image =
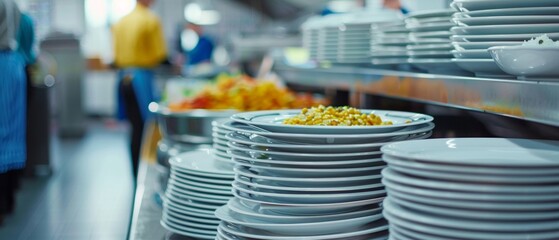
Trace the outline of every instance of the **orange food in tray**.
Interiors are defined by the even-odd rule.
[[[325,100],[316,99],[311,94],[297,94],[291,91],[286,88],[277,86],[275,82],[269,81],[257,81],[247,76],[231,77],[222,76],[217,80],[216,84],[205,88],[195,96],[179,102],[168,104],[171,111],[181,111],[193,109],[234,109],[242,111],[248,111],[278,109],[282,109],[299,108],[315,106],[322,104],[326,104]]]

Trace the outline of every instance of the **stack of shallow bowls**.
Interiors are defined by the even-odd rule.
[[[405,19],[406,26],[410,32],[409,37],[411,44],[407,44],[407,52],[409,56],[409,63],[423,70],[433,73],[441,73],[454,72],[461,69],[456,66],[451,60],[453,56],[451,52],[452,46],[449,38],[451,34],[450,29],[455,25],[451,20],[451,16],[456,11],[445,9],[443,10],[436,10],[419,12],[411,14]]]
[[[231,184],[234,178],[234,173],[230,166],[214,159],[210,149],[201,149],[178,155],[170,160],[171,168],[171,176],[169,180],[164,201],[161,223],[166,229],[174,233],[198,239],[214,239],[217,234],[217,227],[220,221],[214,216],[214,211],[221,206],[227,203],[232,197],[231,188]]]
[[[305,23],[303,23],[301,27],[303,48],[307,49],[309,53],[309,59],[313,60],[317,60],[318,56],[319,29],[320,25],[321,19],[320,17],[313,17],[308,19]]]
[[[228,147],[227,145],[228,141],[225,136],[230,131],[223,129],[222,124],[229,119],[224,119],[222,120],[217,120],[212,122],[213,135],[213,153],[214,157],[217,161],[221,161],[231,163],[231,157],[228,151]]]
[[[362,110],[366,113],[374,112],[385,121],[393,121],[394,125],[382,126],[304,126],[283,124],[284,119],[295,116],[301,110],[279,110],[242,113],[233,116],[232,120],[223,124],[223,128],[232,131],[226,136],[229,141],[230,152],[235,163],[235,180],[233,184],[234,199],[216,211],[216,216],[223,221],[218,229],[221,239],[386,239],[387,229],[379,204],[385,196],[384,188],[380,181],[380,171],[386,166],[380,157],[380,147],[387,143],[412,139],[423,139],[429,137],[433,128],[432,117],[426,115],[413,113],[372,110]]]
[[[451,39],[455,49],[453,53],[455,57],[454,62],[464,69],[473,72],[478,76],[499,77],[510,77],[499,68],[487,51],[488,47],[499,46],[519,45],[524,41],[541,35],[545,33],[552,38],[559,38],[559,1],[542,0],[520,1],[509,1],[489,0],[485,1],[469,0],[455,0],[451,5],[455,10],[461,11],[453,16],[453,21],[460,25],[451,29],[452,33]]]
[[[389,222],[391,238],[397,239],[559,239],[559,142],[516,139],[479,138],[465,139],[436,139],[389,144],[382,148],[383,158],[389,166],[383,170],[383,179],[388,195],[384,202],[384,215]]]
[[[397,20],[399,21],[388,23],[377,23],[371,25],[371,37],[370,46],[372,61],[372,63],[376,65],[393,64],[406,64],[409,57],[406,46],[413,43],[408,39],[409,30],[407,29],[403,20]]]

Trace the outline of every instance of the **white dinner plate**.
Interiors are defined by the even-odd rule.
[[[413,45],[409,45],[407,46],[407,50],[418,51],[437,51],[446,50],[450,50],[454,47],[449,43],[445,43],[441,44],[437,44]]]
[[[452,22],[450,22],[450,18],[449,17],[448,22],[438,23],[431,23],[414,26],[415,25],[409,25],[408,29],[412,32],[424,32],[443,31],[448,31],[451,27],[456,26],[456,24]]]
[[[301,110],[273,110],[271,111],[265,111],[247,112],[233,115],[231,119],[238,122],[254,125],[267,130],[276,132],[293,133],[331,134],[355,134],[382,133],[393,132],[411,126],[424,124],[432,121],[434,117],[427,115],[418,113],[394,111],[374,110],[361,110],[362,113],[368,114],[372,113],[377,115],[384,121],[391,121],[394,125],[366,126],[315,126],[293,125],[283,124],[284,120],[300,114]]]
[[[169,201],[166,200],[163,204],[164,209],[165,208],[170,208],[177,212],[178,212],[184,215],[192,216],[200,218],[215,219],[214,212],[216,211],[212,210],[200,209],[187,206],[186,206]]]
[[[220,222],[220,220],[213,215],[208,215],[201,217],[190,215],[190,213],[184,211],[179,209],[174,208],[173,206],[167,205],[168,206],[164,207],[163,212],[167,214],[167,216],[176,221],[179,223],[186,222],[196,223],[201,224],[213,225],[217,226]]]
[[[452,9],[438,9],[436,10],[429,10],[419,11],[415,11],[411,13],[406,16],[406,20],[412,18],[422,19],[424,18],[443,17],[447,17],[452,16],[452,14],[456,11]]]
[[[440,43],[444,43],[449,42],[449,38],[452,34],[453,33],[449,31],[450,29],[449,27],[447,30],[441,31],[418,32],[413,32],[409,34],[410,40],[415,43],[419,43],[423,44],[424,43],[420,41],[423,40],[430,42],[434,42],[438,41]]]
[[[320,159],[313,161],[296,160],[274,159],[264,159],[254,158],[249,154],[243,151],[231,150],[231,156],[244,161],[248,161],[254,164],[263,165],[283,166],[296,167],[302,167],[325,168],[325,169],[332,168],[342,168],[361,167],[378,165],[383,163],[381,158],[360,159],[354,160],[344,160],[324,161],[320,161]]]
[[[166,219],[167,221],[175,224],[179,227],[183,227],[191,230],[198,229],[196,230],[208,231],[217,230],[217,225],[218,227],[219,223],[215,224],[211,224],[196,222],[192,222],[185,219],[182,219],[180,214],[173,213],[167,209],[164,209],[162,215],[162,219]]]
[[[171,232],[186,236],[194,237],[200,239],[204,239],[211,240],[215,239],[215,235],[213,231],[206,231],[195,229],[183,227],[169,221],[165,219],[161,219],[160,223],[164,228]]]
[[[233,175],[233,172],[229,169],[218,163],[213,157],[209,149],[200,149],[191,151],[180,154],[170,159],[169,162],[173,168],[177,169],[177,170],[202,176],[229,178]]]
[[[438,17],[420,18],[409,18],[405,20],[405,22],[406,26],[413,27],[414,27],[426,24],[443,23],[447,23],[451,22],[451,16],[446,16],[442,17]]]
[[[217,209],[215,215],[223,221],[234,224],[262,230],[277,234],[291,236],[308,236],[330,234],[337,234],[347,232],[348,229],[354,229],[375,221],[382,219],[382,214],[371,215],[347,219],[326,221],[322,222],[298,223],[270,223],[257,220],[242,218],[236,212],[229,210],[227,206],[222,207]]]
[[[522,41],[513,42],[515,41],[511,42],[452,42],[452,44],[455,50],[461,51],[466,50],[477,50],[481,49],[486,50],[491,47],[496,46],[510,46],[521,45]]]
[[[460,12],[454,13],[453,17],[461,18],[476,17],[484,17],[503,16],[508,17],[512,16],[545,15],[556,15],[559,11],[559,7],[527,7],[523,8],[513,8],[491,9],[480,10],[474,11]]]
[[[511,24],[509,25],[491,25],[475,26],[455,27],[451,28],[451,32],[456,35],[484,35],[507,34],[535,34],[550,33],[559,32],[559,24]]]
[[[388,144],[381,149],[386,154],[402,158],[415,159],[420,159],[449,164],[460,164],[480,166],[523,167],[559,167],[559,142],[555,141],[534,140],[522,139],[490,138],[449,138],[445,139],[436,139],[412,141]]]
[[[491,26],[499,25],[522,24],[540,24],[555,23],[559,23],[559,16],[555,15],[549,15],[547,16],[541,15],[539,16],[505,16],[483,17],[477,17],[457,18],[453,18],[453,21],[457,23],[460,26],[476,26],[493,25]]]
[[[493,59],[463,59],[453,58],[452,61],[461,68],[465,70],[473,73],[479,77],[495,77],[502,78],[500,77],[509,78],[513,77],[507,74],[497,65]]]
[[[173,186],[174,188],[173,190],[177,193],[183,194],[186,196],[192,196],[205,197],[209,199],[223,200],[227,200],[232,196],[231,191],[217,191],[213,190],[209,191],[200,191],[200,189],[196,187],[190,186],[185,186],[181,184],[179,184],[175,181],[171,179],[172,180],[169,180],[168,186]]]
[[[338,187],[292,187],[284,186],[280,183],[273,181],[261,179],[251,179],[241,175],[237,175],[239,176],[234,180],[245,185],[252,187],[270,190],[275,190],[297,192],[342,192],[357,191],[361,191],[369,189],[375,189],[382,188],[384,185],[378,182],[374,183],[368,183],[348,186]]]
[[[393,65],[404,64],[408,64],[408,60],[407,56],[403,58],[372,58],[371,63],[375,65]]]
[[[449,38],[454,42],[478,42],[499,41],[526,41],[532,38],[538,37],[542,35],[541,33],[530,33],[528,34],[502,34],[480,35],[453,35]],[[546,33],[550,38],[554,39],[559,38],[559,32],[555,32],[551,33]]]
[[[381,212],[382,208],[377,205],[365,206],[360,210],[335,214],[323,215],[310,215],[306,216],[288,215],[282,215],[260,209],[260,205],[247,205],[238,199],[231,199],[227,205],[230,210],[237,213],[241,219],[249,219],[273,223],[301,223],[316,222],[338,220],[367,216],[365,215],[375,215]]]
[[[367,174],[378,174],[385,166],[383,165],[351,168],[303,168],[298,166],[286,167],[281,167],[274,165],[259,165],[253,164],[248,161],[244,161],[236,158],[233,159],[237,166],[241,166],[249,168],[251,171],[256,172],[262,175],[269,176],[296,177],[302,178],[304,177],[319,178],[338,177],[361,176]]]
[[[206,210],[215,211],[216,208],[223,205],[224,204],[217,204],[201,202],[185,199],[179,196],[177,196],[170,192],[166,192],[165,196],[167,199],[171,199],[175,204],[182,206],[194,208],[202,210]]]
[[[234,176],[228,179],[215,178],[207,177],[201,177],[187,174],[176,171],[172,169],[171,170],[171,178],[175,178],[174,179],[179,181],[184,180],[181,182],[190,183],[195,182],[208,185],[213,185],[217,187],[220,186],[225,186],[230,185],[230,183],[234,177]]]
[[[380,219],[379,221],[371,223],[349,232],[337,234],[333,234],[309,236],[289,236],[272,234],[266,231],[234,225],[223,221],[219,226],[219,230],[235,236],[257,239],[278,240],[340,240],[344,239],[361,240],[387,240],[387,231],[388,227],[386,221]]]
[[[321,204],[336,203],[349,202],[369,199],[373,198],[384,197],[387,192],[383,189],[374,189],[363,192],[339,193],[304,193],[298,192],[294,193],[288,192],[283,192],[279,190],[252,189],[248,186],[242,184],[238,182],[233,182],[233,190],[256,199],[261,199],[265,198],[275,202],[282,203],[311,204]]]
[[[519,0],[510,1],[494,0],[454,0],[451,6],[456,9],[465,12],[480,10],[512,8],[540,7],[555,7],[559,6],[559,2],[554,0],[531,0],[527,1]]]
[[[451,52],[455,58],[462,59],[486,59],[491,58],[491,54],[489,53],[487,49],[482,49],[478,50],[465,50],[461,51],[453,50]]]
[[[169,182],[172,182],[172,184],[177,186],[183,189],[188,189],[188,190],[200,192],[213,195],[223,195],[230,196],[231,192],[230,188],[228,189],[220,190],[212,188],[202,187],[189,183],[191,182],[186,183],[183,181],[179,181],[174,178],[169,178]]]
[[[179,196],[184,199],[186,199],[199,202],[208,203],[216,205],[222,205],[226,203],[230,198],[231,197],[217,197],[214,195],[197,193],[190,191],[186,191],[179,188],[173,185],[168,185],[167,189],[169,189],[167,191],[174,195]]]
[[[519,234],[528,233],[540,233],[548,231],[553,231],[557,232],[557,221],[555,220],[544,222],[504,222],[471,220],[452,218],[434,215],[423,214],[409,209],[394,203],[389,196],[383,203],[385,213],[389,213],[405,219],[415,219],[412,221],[418,221],[429,225],[465,231],[471,231],[472,234],[476,233],[481,234],[485,232],[489,233],[498,234],[508,233],[509,234],[515,233]],[[480,237],[479,239],[488,239],[486,238]],[[532,238],[536,240],[540,238]],[[456,235],[459,236],[466,236],[464,235]]]

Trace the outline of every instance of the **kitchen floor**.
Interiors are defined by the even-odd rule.
[[[51,161],[54,168],[53,174],[48,177],[25,178],[17,197],[17,207],[15,213],[6,219],[4,224],[0,226],[0,239],[21,240],[122,240],[126,239],[130,219],[134,190],[130,167],[128,148],[128,132],[126,126],[113,123],[108,124],[98,120],[89,123],[87,133],[82,139],[59,139],[53,136],[52,156]]]

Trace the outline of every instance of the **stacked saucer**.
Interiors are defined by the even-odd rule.
[[[229,120],[225,119],[223,120],[217,120],[212,122],[213,152],[214,158],[218,161],[226,162],[227,163],[231,163],[231,157],[228,152],[228,145],[227,147],[228,140],[224,137],[229,131],[224,129],[221,127],[224,122]]]
[[[436,139],[389,144],[383,147],[383,158],[389,166],[382,173],[388,196],[384,202],[384,215],[389,222],[391,238],[404,239],[412,238],[425,239],[559,239],[559,142],[518,139],[480,138],[462,139]]]
[[[309,59],[314,60],[318,59],[318,49],[319,33],[319,29],[321,21],[321,17],[311,17],[306,21],[302,24],[301,28],[302,36],[302,42],[303,48],[307,49],[309,53]]]
[[[338,53],[337,62],[342,63],[370,63],[370,57],[368,53],[370,38],[370,30],[371,22],[370,15],[366,16],[352,15],[352,17],[339,26],[339,31]]]
[[[559,38],[559,2],[543,0],[525,1],[505,1],[491,0],[487,1],[465,0],[456,0],[450,5],[460,12],[453,15],[453,21],[459,25],[451,29],[453,34],[451,38],[455,49],[453,53],[455,57],[454,62],[464,69],[473,72],[478,76],[499,77],[512,77],[500,69],[487,51],[488,47],[499,46],[520,45],[523,41],[545,34],[552,38]]]
[[[451,35],[450,29],[456,25],[451,21],[454,10],[443,9],[445,10],[438,10],[418,12],[410,15],[405,19],[406,27],[410,32],[409,37],[411,44],[407,44],[407,52],[409,56],[409,63],[423,70],[433,73],[443,73],[454,72],[461,69],[454,64],[451,60],[453,56],[451,52],[452,48],[451,42],[449,38]]]
[[[210,149],[202,149],[180,154],[170,160],[171,168],[171,173],[166,192],[163,207],[163,215],[161,221],[162,226],[171,232],[185,236],[201,239],[214,239],[217,233],[217,228],[219,221],[214,215],[214,211],[221,206],[227,203],[232,197],[231,188],[231,184],[234,178],[234,173],[228,165],[214,159]]]
[[[229,141],[230,154],[235,165],[235,179],[233,183],[233,193],[235,198],[229,201],[227,205],[218,209],[215,214],[222,222],[218,230],[221,239],[234,239],[243,238],[268,239],[387,239],[386,223],[382,216],[379,204],[385,196],[385,190],[380,181],[380,171],[386,166],[380,157],[380,147],[387,143],[412,139],[423,139],[429,137],[433,128],[432,117],[415,113],[371,110],[361,110],[366,113],[373,112],[384,120],[392,121],[395,125],[371,126],[307,126],[282,124],[284,119],[295,116],[301,110],[277,110],[242,113],[234,115],[231,121],[224,123],[222,127],[232,132],[225,136]]]
[[[399,21],[388,23],[379,23],[371,25],[371,37],[370,46],[372,61],[372,63],[376,65],[393,64],[402,64],[407,63],[408,57],[409,59],[406,46],[413,43],[409,41],[408,33],[409,35],[409,30],[407,29],[403,20],[397,20]]]

